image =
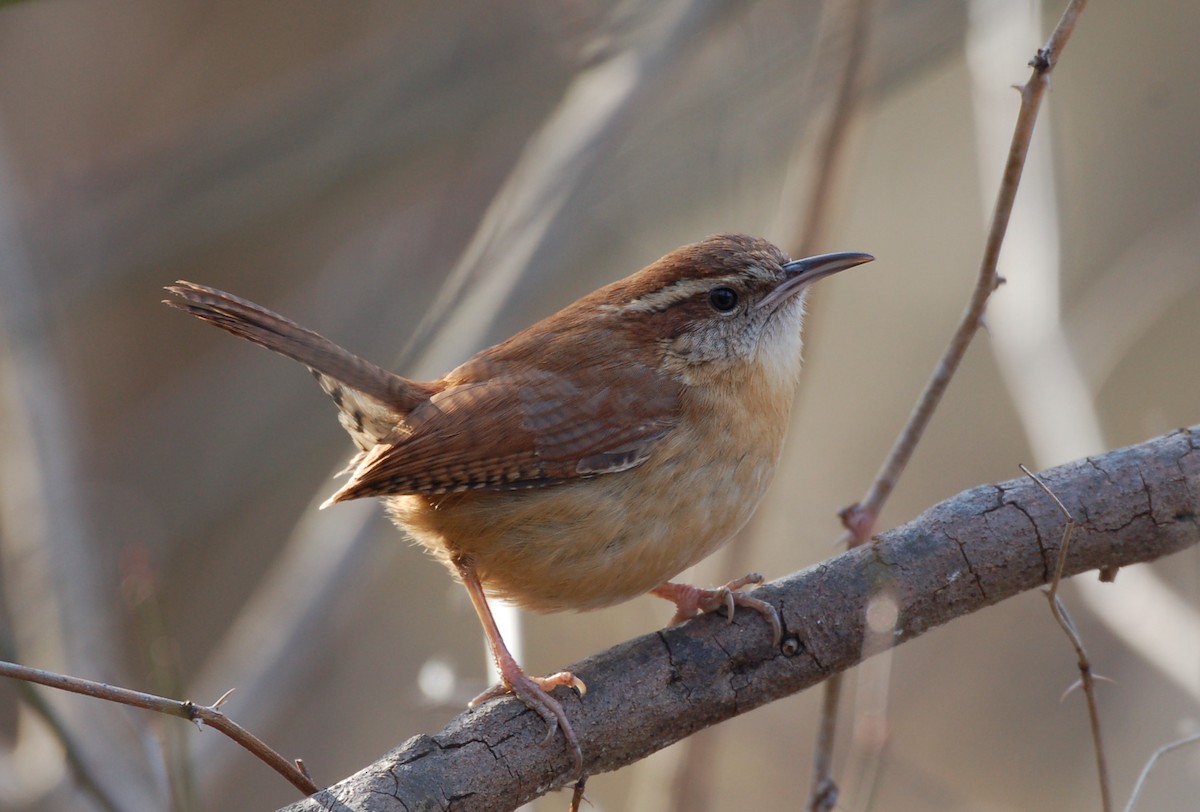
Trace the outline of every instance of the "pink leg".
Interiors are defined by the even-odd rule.
[[[501,681],[500,685],[490,688],[469,703],[471,707],[510,692],[542,717],[548,723],[547,742],[557,729],[561,729],[569,747],[573,752],[576,774],[582,773],[582,753],[575,734],[560,703],[548,692],[558,685],[573,687],[582,695],[586,693],[586,685],[570,672],[560,672],[544,678],[530,676],[524,673],[506,647],[487,602],[483,588],[470,559],[466,557],[455,557],[453,561],[480,620]]]
[[[706,589],[684,584],[667,582],[651,590],[651,594],[672,601],[678,609],[671,621],[672,625],[681,623],[699,614],[712,612],[724,607],[731,623],[736,607],[740,606],[753,609],[761,614],[772,627],[774,646],[780,646],[782,639],[782,625],[777,610],[769,603],[749,596],[737,591],[748,585],[762,583],[763,577],[757,573],[751,573],[714,589]]]

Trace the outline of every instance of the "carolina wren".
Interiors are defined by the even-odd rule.
[[[782,629],[774,606],[735,591],[762,578],[753,574],[708,591],[668,580],[720,547],[747,522],[776,470],[800,367],[802,318],[806,291],[813,281],[874,259],[864,253],[835,253],[790,262],[777,246],[743,235],[719,235],[675,250],[632,276],[609,284],[465,362],[438,380],[418,383],[387,371],[270,311],[218,290],[182,281],[167,289],[178,298],[165,303],[307,365],[340,410],[339,419],[360,449],[347,482],[323,504],[383,495],[392,520],[451,570],[468,589],[502,681],[471,704],[511,691],[549,723],[548,738],[561,728],[580,770],[582,753],[561,705],[548,691],[560,684],[586,689],[570,672],[537,679],[524,673],[507,650],[487,605],[491,595],[537,611],[598,609],[649,592],[676,603],[675,623],[705,611],[738,605],[754,608],[769,622],[778,645]]]

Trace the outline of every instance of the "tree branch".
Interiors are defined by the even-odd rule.
[[[570,668],[590,686],[585,700],[558,692],[582,745],[587,772],[592,774],[621,768],[698,730],[811,686],[861,661],[868,601],[883,588],[891,593],[900,608],[892,642],[897,645],[947,622],[1051,581],[1066,518],[1035,482],[1024,476],[1004,483],[979,486],[936,505],[911,522],[880,535],[874,544],[862,546],[758,589],[755,594],[777,605],[787,629],[781,652],[769,651],[766,628],[754,613],[740,613],[732,624],[710,616],[626,642]],[[322,810],[509,810],[560,785],[571,767],[571,756],[558,739],[544,742],[545,724],[517,701],[507,698],[460,715],[438,734],[417,736],[344,782],[286,808],[291,812]],[[1131,447],[1050,469],[1040,477],[1079,521],[1065,563],[1065,574],[1149,561],[1200,543],[1200,429],[1199,425]]]
[[[199,705],[187,700],[179,701],[121,687],[0,660],[0,676],[153,711],[195,722],[199,725],[207,724],[227,736],[284,777],[303,793],[310,794],[318,789],[304,770],[301,761],[290,762],[268,746],[264,742],[221,712],[219,708],[233,691],[228,691],[210,706]]]

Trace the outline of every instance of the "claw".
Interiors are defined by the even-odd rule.
[[[469,707],[475,707],[487,701],[510,693],[535,712],[547,723],[547,732],[542,744],[549,742],[560,729],[574,757],[575,774],[581,774],[583,765],[581,747],[561,705],[549,692],[558,686],[565,685],[574,689],[582,696],[587,690],[584,682],[570,672],[560,672],[547,677],[531,677],[515,667],[501,672],[501,683],[486,690],[469,703]]]
[[[736,607],[740,606],[756,610],[771,625],[773,644],[777,647],[781,644],[783,633],[782,623],[777,610],[771,604],[739,592],[744,586],[762,584],[763,576],[758,573],[750,573],[715,589],[706,589],[683,584],[668,582],[654,589],[650,593],[675,603],[677,610],[671,625],[681,623],[699,614],[715,611],[722,608],[726,610],[728,622],[732,622]]]

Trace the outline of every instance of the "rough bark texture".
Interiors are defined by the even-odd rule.
[[[740,612],[732,625],[710,616],[626,642],[570,667],[590,688],[583,701],[561,688],[558,693],[579,737],[589,774],[621,768],[702,728],[809,687],[863,659],[866,607],[872,596],[886,590],[900,607],[892,642],[896,645],[953,619],[1048,583],[1067,521],[1049,497],[1027,477],[968,490],[937,505],[909,523],[879,535],[874,542],[760,588],[754,594],[779,606],[787,630],[782,651],[769,648],[767,627],[754,612]],[[459,715],[440,734],[416,736],[360,772],[310,798],[287,807],[292,812],[323,810],[508,810],[562,784],[572,761],[559,736],[544,742],[545,723],[515,700],[505,699]],[[1066,563],[1066,575],[1152,560],[1198,543],[1200,533],[1200,425],[1134,446],[1051,469],[1040,475],[1079,522]]]

